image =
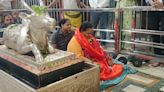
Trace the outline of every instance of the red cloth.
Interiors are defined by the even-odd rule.
[[[118,77],[122,74],[123,68],[123,66],[119,64],[115,64],[111,67],[109,66],[108,61],[109,60],[107,56],[104,52],[102,48],[100,46],[99,42],[91,35],[89,35],[92,40],[92,43],[89,42],[82,33],[81,34],[78,28],[75,32],[75,37],[80,44],[83,49],[85,57],[89,58],[89,59],[93,60],[98,64],[100,65],[100,79],[103,80],[111,80]]]

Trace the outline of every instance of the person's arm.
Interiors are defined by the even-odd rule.
[[[145,0],[145,2],[155,8],[163,8],[164,7],[164,3],[163,5],[164,1],[163,3],[164,0],[149,0]]]
[[[74,53],[75,54],[77,58],[82,59],[84,58],[84,54],[82,48],[78,42],[75,37],[72,37],[72,38],[67,46],[67,51],[70,52]]]
[[[146,3],[156,8],[160,8],[163,7],[164,1],[164,0],[145,0]]]
[[[77,4],[81,7],[85,8],[90,7],[86,5],[82,2],[80,1],[82,0],[76,0]]]
[[[58,3],[60,0],[53,0],[48,6],[49,8],[53,6],[53,5]]]
[[[74,53],[78,59],[80,59],[86,62],[92,62],[95,60],[91,60],[85,57],[84,58],[84,53],[81,46],[78,42],[75,37],[72,37],[72,38],[69,43],[67,47],[67,51],[70,52]]]
[[[156,8],[163,8],[164,7],[163,2],[164,4],[163,0],[154,0],[153,6]]]

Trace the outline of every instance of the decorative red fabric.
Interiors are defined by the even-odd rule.
[[[109,66],[108,61],[109,60],[106,54],[100,46],[99,42],[91,35],[89,35],[91,39],[92,42],[89,42],[82,33],[81,34],[78,28],[75,32],[75,37],[80,44],[83,49],[85,57],[89,58],[89,59],[93,60],[98,64],[100,65],[100,79],[103,80],[111,80],[118,77],[122,74],[123,68],[123,66],[119,64],[115,64],[111,67]]]

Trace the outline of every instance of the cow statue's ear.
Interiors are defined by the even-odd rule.
[[[22,13],[19,13],[19,17],[22,19],[28,19],[32,16],[24,12],[20,12]]]

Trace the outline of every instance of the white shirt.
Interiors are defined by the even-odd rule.
[[[89,3],[92,8],[105,8],[109,7],[110,1],[111,0],[89,0]]]
[[[147,3],[150,1],[153,1],[151,0],[145,0],[146,4]],[[162,0],[158,0],[162,3],[164,2]]]
[[[11,9],[11,1],[13,0],[0,0],[0,9],[5,9],[6,10]]]
[[[75,0],[63,0],[62,3],[63,1],[63,5],[64,9],[78,9],[77,1]]]

